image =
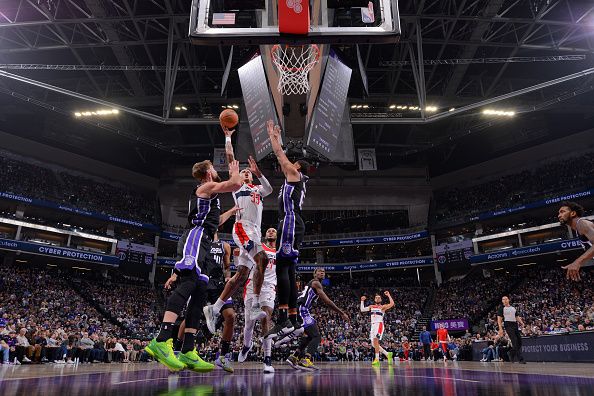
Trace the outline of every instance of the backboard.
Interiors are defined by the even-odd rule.
[[[243,45],[288,44],[293,45],[310,44],[393,43],[398,42],[400,35],[400,23],[397,0],[193,0],[190,18],[190,27],[189,36],[192,43],[202,45]],[[308,24],[298,23],[296,29],[296,21],[304,18]]]

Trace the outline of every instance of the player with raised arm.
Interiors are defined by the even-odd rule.
[[[254,267],[246,284],[244,292],[244,303],[246,312],[250,311],[251,307],[256,295],[260,295],[260,302],[261,310],[266,314],[262,321],[262,333],[265,334],[272,326],[272,316],[275,302],[277,278],[276,275],[276,245],[277,231],[273,228],[269,228],[266,232],[263,247],[268,257],[268,262]],[[243,347],[238,356],[238,361],[241,362],[245,361],[253,345],[252,338],[256,321],[246,317],[244,327],[244,336]],[[272,339],[263,339],[264,361],[264,365],[263,369],[265,373],[274,373],[271,356],[272,348]],[[259,271],[263,274],[260,278],[264,281],[258,285],[253,281],[255,273]]]
[[[267,261],[267,257],[262,246],[261,237],[261,224],[263,205],[263,198],[272,193],[272,187],[259,169],[255,160],[250,156],[249,161],[250,168],[243,169],[240,173],[242,182],[239,188],[233,191],[233,197],[236,205],[239,209],[233,229],[233,239],[239,250],[239,256],[237,256],[237,273],[227,282],[223,291],[215,303],[204,307],[204,313],[209,331],[214,334],[216,325],[221,309],[236,290],[246,282],[252,268],[256,265]],[[234,131],[222,126],[226,139],[226,152],[228,161],[234,161],[234,156],[231,138]],[[259,295],[254,295],[254,299],[251,312],[245,312],[246,316],[258,320],[265,314],[260,308]],[[260,185],[253,185],[253,174],[260,180]],[[254,274],[257,282],[262,283],[259,278],[262,274],[258,271]]]
[[[578,237],[585,251],[582,255],[581,255],[572,263],[561,268],[567,270],[567,278],[576,281],[580,281],[580,269],[586,262],[594,257],[594,223],[588,220],[583,218],[585,212],[582,206],[574,202],[563,202],[558,212],[558,219],[561,224],[569,226],[572,230],[576,231]]]
[[[309,165],[306,161],[300,160],[293,162],[289,161],[281,146],[280,127],[271,120],[266,123],[273,150],[279,163],[286,180],[280,190],[278,198],[279,206],[279,217],[276,267],[278,286],[279,312],[277,325],[266,334],[264,338],[272,338],[281,339],[298,328],[297,319],[297,299],[296,266],[299,256],[299,249],[305,233],[305,224],[301,216],[301,211],[306,192],[307,172]]]
[[[325,277],[325,272],[324,268],[317,268],[314,272],[314,277],[305,287],[300,294],[298,300],[299,308],[299,312],[303,325],[305,336],[301,341],[296,351],[288,357],[287,361],[294,369],[307,371],[320,370],[311,361],[312,356],[316,352],[321,340],[321,335],[316,321],[311,314],[310,310],[315,302],[320,299],[333,310],[340,315],[343,320],[349,321],[349,316],[339,308],[335,304],[326,294],[321,283]]]
[[[239,164],[236,160],[229,163],[229,180],[221,181],[211,162],[207,160],[195,164],[192,169],[192,176],[201,183],[193,190],[189,203],[188,221],[191,227],[184,244],[183,256],[174,266],[180,282],[167,301],[166,311],[164,315],[159,334],[149,344],[145,349],[148,353],[171,370],[176,371],[186,368],[199,372],[212,370],[211,365],[203,361],[198,355],[195,348],[195,335],[199,326],[201,316],[200,312],[205,303],[207,295],[206,287],[209,280],[208,275],[204,273],[206,259],[215,233],[219,225],[221,212],[218,194],[236,191],[241,185],[241,179],[239,173]],[[181,352],[177,358],[173,352],[173,328],[175,322],[191,297],[186,310],[186,328],[184,334]]]
[[[384,294],[389,300],[389,304],[382,305],[382,298],[380,294],[376,294],[374,298],[374,304],[366,307],[365,304],[366,296],[361,296],[361,304],[360,308],[361,312],[371,312],[371,325],[370,338],[375,350],[375,357],[372,363],[372,366],[380,366],[379,356],[380,352],[386,357],[389,365],[393,364],[393,352],[388,352],[380,346],[380,342],[383,336],[385,328],[384,319],[385,312],[395,306],[394,301],[389,291],[385,291]]]

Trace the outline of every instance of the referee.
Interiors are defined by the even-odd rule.
[[[499,331],[499,337],[503,337],[503,328],[507,333],[511,342],[511,347],[509,354],[510,362],[513,363],[516,357],[520,364],[525,364],[525,362],[522,353],[522,339],[518,324],[523,327],[525,327],[523,321],[516,308],[510,305],[509,296],[503,296],[502,301],[503,305],[498,310],[497,316]]]

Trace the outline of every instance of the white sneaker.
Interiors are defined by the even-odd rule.
[[[58,364],[64,364],[67,363],[63,360],[57,360],[53,363]]]
[[[290,342],[294,340],[299,338],[304,332],[304,328],[302,326],[297,328],[294,331],[280,339],[274,343],[274,347],[278,347],[282,345]]]
[[[26,363],[30,363],[31,361],[28,357],[24,356],[23,358],[23,362]]]
[[[73,361],[69,359],[69,360],[65,363],[70,365],[75,364],[74,361]]]
[[[214,310],[212,305],[208,305],[203,308],[203,312],[205,317],[208,330],[213,334],[217,333],[216,332],[216,323],[220,314],[219,312],[214,312]]]
[[[238,362],[243,363],[247,358],[253,346],[253,340],[248,347],[243,347],[238,356]]]
[[[265,363],[263,365],[263,372],[266,373],[274,373],[275,371],[274,367]]]

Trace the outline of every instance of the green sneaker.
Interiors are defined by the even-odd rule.
[[[372,362],[372,366],[374,367],[378,367],[380,366],[380,362],[379,359],[374,359]]]
[[[206,373],[210,372],[214,369],[214,365],[205,361],[200,357],[195,349],[192,350],[183,354],[181,352],[178,356],[178,360],[182,363],[189,369],[196,372],[201,373]]]
[[[164,342],[158,342],[154,338],[145,348],[145,350],[148,354],[167,367],[170,371],[179,371],[185,369],[185,364],[179,361],[174,354],[173,349],[173,340],[169,339]]]
[[[388,352],[387,355],[388,365],[392,365],[393,363],[393,352]]]

